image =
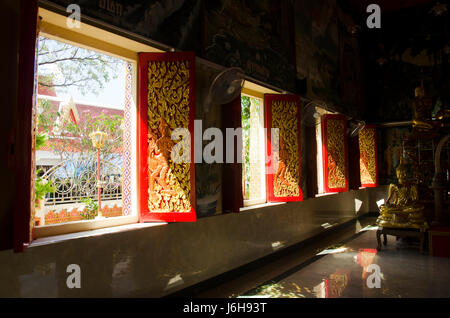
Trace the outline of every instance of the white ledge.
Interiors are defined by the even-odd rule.
[[[342,192],[332,192],[330,193],[326,193],[316,194],[315,196],[316,198],[319,197],[334,195],[336,195]]]
[[[51,236],[42,238],[35,239],[30,243],[29,247],[33,247],[57,243],[69,240],[77,239],[96,236],[100,236],[106,234],[118,233],[122,232],[151,227],[164,225],[168,224],[165,222],[156,222],[152,223],[138,223],[122,225],[105,228],[85,231],[73,233]]]
[[[261,208],[275,206],[285,204],[288,202],[271,202],[269,203],[257,204],[249,206],[239,208],[241,212],[244,211]]]

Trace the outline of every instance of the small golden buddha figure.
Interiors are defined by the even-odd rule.
[[[401,228],[413,228],[424,229],[429,228],[423,214],[424,206],[418,203],[418,188],[417,184],[406,183],[407,170],[402,159],[396,170],[398,180],[398,184],[392,184],[389,186],[388,197],[385,203],[380,206],[380,216],[377,220],[377,225],[384,227]]]

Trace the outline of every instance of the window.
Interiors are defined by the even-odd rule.
[[[123,202],[131,202],[131,170],[129,157],[131,153],[131,130],[130,103],[126,96],[131,93],[126,88],[127,62],[121,59],[40,35],[38,43],[38,81],[36,139],[36,173],[35,188],[36,204],[35,227],[79,221],[122,216],[131,214],[130,204],[124,206]],[[91,137],[97,132],[106,138],[96,148]]]
[[[65,17],[39,7],[39,16],[42,17],[39,37],[42,55],[35,61],[41,65],[38,70],[37,78],[41,84],[38,88],[36,114],[37,120],[37,142],[45,140],[44,147],[36,151],[36,167],[39,171],[36,180],[44,192],[45,202],[41,201],[34,214],[34,238],[132,223],[139,221],[137,213],[137,176],[136,172],[137,142],[136,138],[137,120],[137,74],[138,52],[161,52],[153,47],[113,34],[102,29],[81,23],[81,28],[67,29]],[[100,151],[100,179],[102,187],[100,193],[100,203],[103,218],[91,220],[98,199],[97,180],[97,149],[93,149],[90,134],[98,130],[108,133],[106,140]],[[90,67],[78,70],[74,63],[65,65],[65,69],[58,71],[49,58],[70,59],[76,51],[77,56],[89,62]],[[61,89],[64,83],[73,83],[77,90],[71,88]],[[94,63],[93,58],[100,58],[104,63]],[[106,75],[114,80],[108,82],[103,80]],[[97,88],[97,92],[92,92],[92,88]],[[111,63],[116,64],[114,70]]]
[[[242,175],[244,206],[265,203],[266,199],[265,161],[265,144],[264,117],[264,104],[262,99],[242,94],[241,99],[242,137],[243,145],[242,157],[243,155],[242,166],[243,171]]]

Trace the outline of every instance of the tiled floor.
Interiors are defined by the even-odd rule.
[[[316,256],[316,260],[309,264],[300,264],[259,287],[241,294],[241,297],[255,296],[270,297],[316,297],[323,298],[327,297],[384,298],[396,298],[423,297],[427,298],[444,297],[450,297],[450,258],[433,257],[426,254],[419,254],[418,243],[400,239],[397,242],[394,236],[388,236],[388,245],[380,251],[376,251],[376,227],[372,227],[345,243],[327,251],[332,253],[321,256]]]
[[[433,257],[419,252],[418,242],[399,240],[392,236],[388,236],[388,245],[377,251],[375,218],[365,217],[342,228],[337,229],[318,239],[314,239],[264,265],[196,294],[195,297],[285,297],[318,298],[333,297],[375,298],[423,297],[425,298],[440,297],[450,298],[450,258]]]

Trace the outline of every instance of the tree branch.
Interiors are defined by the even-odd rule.
[[[66,58],[56,59],[51,61],[39,62],[38,65],[42,65],[58,63],[58,62],[67,61],[72,60],[70,61],[76,60],[76,61],[97,60],[103,62],[104,62],[101,58],[97,57],[87,57],[81,58],[73,57],[70,57]]]
[[[46,87],[64,87],[73,85],[76,86],[82,86],[77,83],[84,82],[85,82],[93,79],[90,78],[88,77],[86,78],[70,82],[69,83],[65,82],[61,84],[57,84],[51,83],[53,84],[48,84],[44,82],[38,82],[39,85]]]

